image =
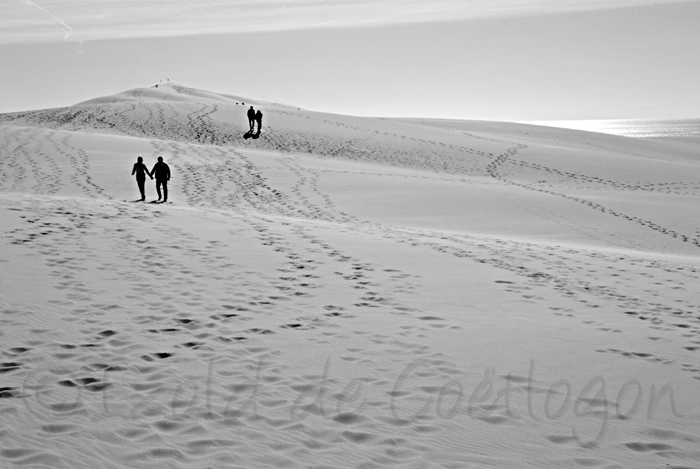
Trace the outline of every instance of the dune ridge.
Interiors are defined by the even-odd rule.
[[[0,265],[0,465],[8,467],[110,468],[389,467],[413,468],[514,467],[697,467],[700,324],[700,249],[698,159],[691,144],[669,140],[651,141],[512,123],[364,118],[323,113],[190,88],[171,81],[61,108],[0,115],[0,214],[2,222]],[[139,154],[149,167],[162,155],[173,172],[168,204],[140,203],[130,169]],[[263,109],[263,131],[259,139],[245,139],[247,106]],[[147,187],[148,201],[155,199],[152,184]]]

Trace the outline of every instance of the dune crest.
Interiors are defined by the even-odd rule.
[[[197,103],[239,104],[243,105],[247,102],[254,105],[262,105],[271,106],[273,103],[249,99],[238,96],[224,94],[188,87],[177,82],[168,80],[148,87],[137,88],[119,93],[115,95],[92,99],[76,104],[80,105],[103,104],[113,104],[129,102],[140,103],[163,103],[172,102]]]

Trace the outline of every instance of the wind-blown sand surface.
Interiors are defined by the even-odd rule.
[[[326,114],[169,84],[129,91],[66,108],[0,115],[0,466],[39,468],[439,468],[621,468],[700,468],[700,294],[700,155],[690,141],[635,139],[561,129],[495,122],[365,118]],[[141,203],[131,169],[139,154],[150,168],[162,155],[173,173],[168,204]],[[257,139],[243,139],[248,105],[264,110],[263,134]],[[147,200],[155,199],[154,183],[148,180]]]

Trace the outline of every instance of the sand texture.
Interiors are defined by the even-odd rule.
[[[700,458],[700,146],[688,139],[635,139],[570,130],[497,122],[365,118],[321,113],[190,88],[172,83],[92,100],[72,107],[0,115],[0,467],[5,468],[519,468],[698,468]],[[139,154],[150,169],[160,155],[172,168],[168,204],[156,203],[154,182],[147,180],[147,202],[141,202],[131,169]],[[264,119],[260,138],[244,138],[248,105],[263,109]]]

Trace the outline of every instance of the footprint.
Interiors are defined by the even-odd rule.
[[[11,362],[6,362],[4,363],[0,363],[0,374],[2,373],[6,373],[14,371],[20,368],[21,368],[22,364],[21,363]]]
[[[170,353],[165,352],[161,352],[159,353],[153,353],[141,356],[141,358],[147,361],[153,361],[157,359],[164,359],[169,357],[173,355]]]

